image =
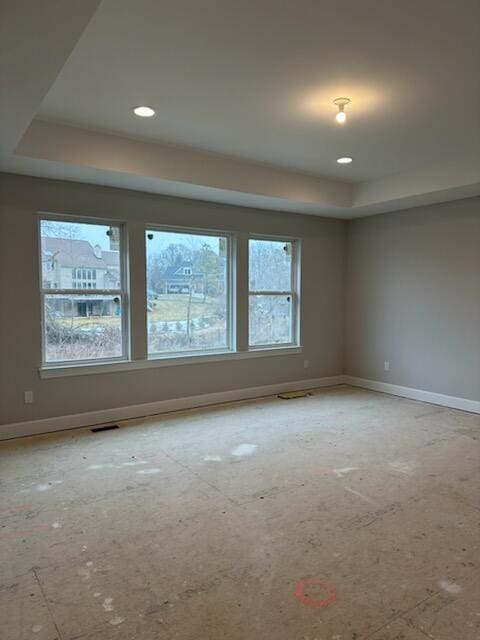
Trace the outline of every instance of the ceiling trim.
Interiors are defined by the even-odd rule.
[[[16,155],[111,171],[211,188],[291,201],[316,206],[319,210],[350,207],[352,203],[352,184],[328,178],[322,178],[250,161],[193,149],[158,143],[153,143],[111,134],[87,130],[76,127],[38,120],[34,120],[23,137],[16,150]]]
[[[450,200],[480,195],[480,158],[473,157],[462,165],[450,162],[372,181],[354,184],[300,173],[255,162],[194,149],[144,141],[113,134],[88,130],[77,127],[34,119],[17,147],[15,154],[19,172],[48,177],[56,177],[196,199],[282,211],[290,211],[337,218],[354,218]]]

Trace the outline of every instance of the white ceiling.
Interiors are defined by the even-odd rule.
[[[300,0],[289,3],[276,0],[102,0],[86,28],[51,86],[15,156],[3,157],[2,169],[51,175],[57,165],[59,176],[79,180],[88,173],[95,182],[128,186],[162,192],[171,192],[192,197],[210,197],[221,201],[347,217],[398,208],[441,197],[480,194],[480,2],[476,0]],[[346,126],[335,124],[334,97],[351,97]],[[156,107],[157,116],[149,120],[133,117],[131,108],[141,103]],[[354,164],[340,167],[334,160],[341,155],[352,155]],[[221,163],[236,170],[234,179],[218,169]],[[42,64],[42,52],[37,47],[32,64]],[[38,120],[56,124],[53,130]],[[83,153],[71,151],[85,144]],[[119,151],[119,135],[125,142]]]

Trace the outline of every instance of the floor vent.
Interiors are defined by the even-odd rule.
[[[119,428],[118,425],[108,425],[110,426],[106,426],[96,427],[91,429],[91,432],[95,433]]]
[[[291,399],[307,397],[311,395],[312,394],[306,391],[295,391],[293,392],[288,392],[280,394],[277,397],[281,399],[289,400]]]

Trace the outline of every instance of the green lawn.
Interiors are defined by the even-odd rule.
[[[74,317],[56,317],[54,322],[58,325],[66,329],[76,329],[82,327],[101,325],[105,327],[110,326],[119,328],[121,321],[119,316],[91,316],[87,317],[79,316]]]
[[[188,294],[161,294],[158,300],[151,301],[155,306],[152,311],[147,314],[150,321],[178,321],[185,320],[187,316]],[[212,315],[214,311],[216,303],[215,298],[207,297],[204,303],[203,297],[192,297],[190,314],[192,318]]]
[[[152,311],[148,312],[148,318],[150,322],[156,322],[183,321],[187,319],[188,294],[161,294],[157,300],[149,301],[155,305]],[[74,329],[91,325],[113,326],[118,327],[121,319],[117,316],[90,316],[88,317],[56,317],[55,322],[67,329]],[[216,304],[216,299],[211,297],[207,297],[204,303],[203,297],[192,297],[190,318],[206,317],[210,317],[214,312]]]

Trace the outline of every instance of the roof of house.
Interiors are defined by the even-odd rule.
[[[190,261],[184,261],[176,265],[167,267],[164,276],[165,279],[172,280],[183,280],[192,276],[199,277],[204,274],[198,272],[194,272],[190,275],[184,274],[183,271],[184,268],[189,268],[193,271],[192,262]]]
[[[55,237],[42,237],[42,252],[46,255],[53,257],[61,267],[82,267],[106,269],[119,266],[119,253],[114,251],[102,251],[99,247],[97,251],[87,240],[59,238]]]
[[[119,264],[119,253],[118,251],[114,251],[106,250],[107,251],[102,251],[102,257],[106,263],[110,266],[118,266]]]

